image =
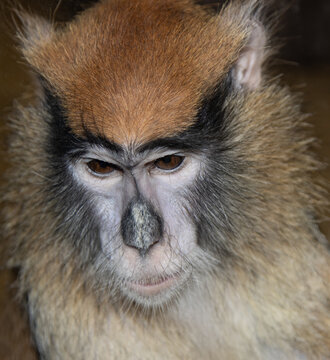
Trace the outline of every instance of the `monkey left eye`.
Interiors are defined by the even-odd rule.
[[[167,156],[157,159],[154,163],[155,166],[159,169],[169,171],[173,170],[179,167],[182,163],[184,159],[184,157],[183,156],[175,155],[167,155]]]
[[[109,163],[99,160],[94,159],[87,162],[87,166],[91,171],[93,173],[99,176],[104,176],[108,175],[116,170],[119,170],[119,167],[113,164]]]

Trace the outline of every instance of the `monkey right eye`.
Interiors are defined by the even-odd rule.
[[[117,165],[106,162],[99,160],[94,159],[87,162],[87,166],[92,173],[98,176],[106,176],[117,170],[121,170]]]

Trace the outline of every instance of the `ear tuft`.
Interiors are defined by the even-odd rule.
[[[15,12],[19,19],[22,25],[18,28],[17,36],[20,42],[23,55],[24,55],[29,62],[30,62],[32,55],[45,44],[49,43],[54,33],[54,29],[52,24],[45,19],[38,16],[32,15],[24,11],[16,10]]]
[[[258,23],[252,23],[251,30],[246,44],[242,50],[233,70],[235,80],[236,84],[239,88],[243,87],[248,89],[253,90],[257,89],[261,83],[262,77],[262,65],[265,57],[265,53],[266,37],[263,27]]]

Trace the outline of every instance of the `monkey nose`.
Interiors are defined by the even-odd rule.
[[[151,247],[156,243],[160,241],[162,234],[162,222],[160,216],[157,214],[152,205],[143,200],[139,199],[131,202],[124,213],[121,224],[121,231],[124,244],[128,246],[136,248],[139,252],[141,256],[145,256]]]

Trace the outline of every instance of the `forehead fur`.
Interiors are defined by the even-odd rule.
[[[244,13],[248,9],[228,7],[217,16],[212,16],[201,7],[187,0],[104,0],[80,15],[74,21],[63,28],[55,30],[41,22],[29,20],[30,32],[23,41],[23,52],[28,61],[48,82],[56,93],[67,112],[69,125],[76,134],[83,136],[86,129],[95,135],[99,135],[118,143],[142,143],[156,138],[174,135],[192,124],[203,93],[221,79],[236,59],[248,32],[248,16]]]

